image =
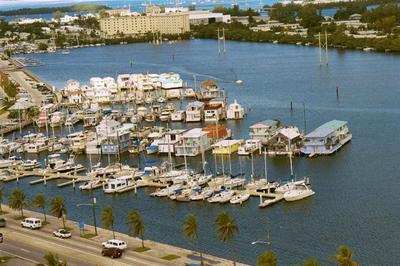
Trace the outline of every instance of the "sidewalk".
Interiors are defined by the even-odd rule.
[[[55,241],[59,245],[63,245],[66,247],[56,250],[61,251],[61,255],[69,257],[74,253],[78,260],[80,255],[83,260],[86,256],[88,260],[98,265],[107,264],[105,262],[106,258],[102,257],[100,253],[101,249],[101,243],[112,238],[112,232],[98,227],[98,236],[88,239],[83,238],[79,236],[79,226],[77,222],[68,220],[65,225],[71,229],[73,237],[67,240],[60,240],[52,236],[52,232],[62,226],[62,222],[56,218],[51,216],[47,216],[47,221],[51,223],[46,225],[41,229],[33,231],[21,228],[18,220],[14,220],[18,213],[3,205],[3,210],[9,213],[2,216],[7,219],[7,227],[10,227],[19,233],[28,234],[33,237],[38,237],[48,242]],[[123,265],[149,265],[153,266],[160,265],[175,265],[200,264],[200,259],[198,253],[185,249],[148,240],[144,242],[146,247],[151,249],[140,253],[132,250],[141,246],[141,240],[121,233],[115,232],[116,238],[127,242],[128,248],[121,259],[113,261],[114,263],[118,261]],[[224,266],[232,265],[232,262],[221,258],[203,254],[204,262],[208,265]],[[25,217],[35,217],[43,220],[43,214],[26,210],[24,210]],[[94,233],[94,228],[85,224],[85,234],[90,233]],[[169,255],[173,255],[177,258],[170,261],[161,258]],[[243,264],[237,263],[237,265],[245,265]],[[78,257],[77,252],[81,253]],[[50,244],[47,248],[51,248]]]

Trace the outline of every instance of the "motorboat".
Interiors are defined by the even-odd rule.
[[[88,181],[81,185],[79,187],[80,190],[90,190],[96,187],[102,183],[101,179],[99,178],[95,178],[95,179]]]
[[[11,168],[19,165],[23,162],[15,157],[11,157],[7,159],[0,159],[0,168]]]
[[[207,199],[208,202],[213,203],[225,203],[230,201],[235,194],[235,192],[231,190],[223,190],[223,191]]]
[[[238,155],[242,155],[246,156],[251,154],[258,150],[259,151],[261,151],[262,143],[261,139],[249,139],[245,141],[245,143],[238,148]]]
[[[231,204],[241,204],[246,201],[250,198],[250,192],[249,194],[246,190],[245,192],[237,194],[235,196],[234,195],[230,201]]]
[[[152,196],[161,197],[165,197],[170,195],[174,193],[174,191],[181,188],[181,186],[179,185],[174,185],[161,189],[157,190],[150,195]]]
[[[170,119],[171,113],[168,111],[163,111],[161,112],[159,117],[160,121],[165,122],[169,121]]]
[[[208,186],[214,188],[218,188],[225,185],[226,181],[227,182],[232,178],[228,176],[219,176],[221,177],[217,177],[213,178],[209,183],[208,181]]]
[[[235,177],[237,178],[232,178],[225,182],[224,186],[227,188],[231,189],[237,187],[243,186],[245,182],[245,178]]]
[[[137,183],[134,181],[134,177],[131,175],[122,175],[124,176],[119,176],[115,178],[109,178],[108,182],[106,184],[103,189],[104,193],[115,193],[125,188],[135,185]]]
[[[211,181],[212,177],[212,175],[197,174],[193,177],[192,177],[188,184],[190,186],[202,186],[206,184]]]
[[[304,183],[303,184],[297,185],[295,185],[292,189],[288,191],[283,194],[283,198],[287,201],[297,201],[306,198],[315,194],[315,193],[310,187],[310,186]]]
[[[36,159],[30,160],[29,159],[27,160],[22,161],[22,166],[24,170],[30,170],[38,168],[41,166],[40,161],[39,163]]]

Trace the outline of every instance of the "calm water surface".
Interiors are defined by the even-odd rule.
[[[112,196],[97,192],[99,206],[113,205],[117,216],[117,230],[127,233],[126,216],[131,208],[137,208],[143,215],[146,226],[146,238],[183,247],[191,248],[182,237],[180,224],[189,212],[197,215],[200,225],[202,246],[207,253],[228,258],[232,257],[228,248],[216,239],[213,220],[220,211],[228,210],[235,219],[241,230],[234,242],[235,258],[246,263],[255,264],[256,257],[269,247],[250,245],[252,241],[266,238],[270,226],[272,244],[270,248],[276,253],[280,265],[298,265],[306,258],[318,257],[321,265],[333,265],[329,257],[334,254],[338,245],[344,244],[352,247],[357,261],[362,265],[399,265],[400,227],[398,152],[400,148],[399,98],[400,90],[399,68],[400,60],[399,56],[351,51],[330,51],[330,66],[318,66],[318,48],[239,42],[227,42],[227,55],[218,56],[216,42],[209,40],[194,40],[170,45],[155,46],[144,44],[87,48],[71,51],[71,55],[53,54],[31,55],[45,64],[31,70],[59,88],[70,78],[86,83],[93,76],[114,76],[119,73],[138,72],[178,72],[190,85],[195,74],[198,80],[216,79],[227,92],[230,101],[236,99],[250,110],[244,121],[226,123],[233,131],[236,138],[248,138],[248,126],[260,120],[280,118],[283,124],[292,124],[304,129],[303,102],[306,108],[306,132],[331,119],[348,120],[353,136],[353,141],[333,156],[310,159],[302,157],[295,160],[295,171],[297,176],[310,175],[316,195],[303,201],[292,203],[283,202],[266,209],[258,209],[259,199],[253,198],[242,206],[216,205],[201,202],[177,203],[169,200],[152,198],[148,195],[151,189],[141,189],[136,196],[133,192]],[[30,186],[28,178],[19,183],[32,198],[37,192],[46,192],[49,196],[61,193],[67,199],[69,218],[90,223],[89,211],[83,207],[76,208],[76,204],[89,201],[90,194],[67,188],[58,189],[53,181],[46,187],[42,185]],[[283,180],[289,175],[288,158],[268,158],[269,177],[276,180]],[[233,172],[238,173],[242,167],[250,175],[250,159],[233,156],[232,161]],[[256,158],[256,175],[263,175],[263,158]],[[126,156],[123,160],[132,164],[139,164],[138,158]],[[189,160],[191,167],[199,167],[198,158]],[[6,186],[8,194],[18,184],[10,183]],[[236,85],[232,80],[243,79],[243,85]],[[340,85],[340,96],[337,100],[335,88]],[[294,104],[293,113],[288,109],[291,100]],[[214,168],[213,160],[209,157],[209,165]],[[86,157],[80,156],[79,161],[87,161]],[[380,256],[376,256],[377,250],[382,251]],[[174,127],[184,127],[177,123]],[[130,67],[131,59],[135,64]]]

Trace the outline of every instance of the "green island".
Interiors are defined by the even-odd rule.
[[[78,5],[73,5],[61,7],[52,7],[30,8],[26,8],[4,11],[0,11],[0,16],[12,16],[23,15],[44,14],[48,14],[53,13],[57,11],[62,12],[97,12],[101,10],[108,9],[110,8],[104,5],[92,4],[80,4]]]

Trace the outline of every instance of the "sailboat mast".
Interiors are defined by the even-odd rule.
[[[265,176],[265,180],[267,181],[268,184],[267,169],[267,161],[266,154],[266,150],[264,150],[264,170],[265,174],[264,172]]]

